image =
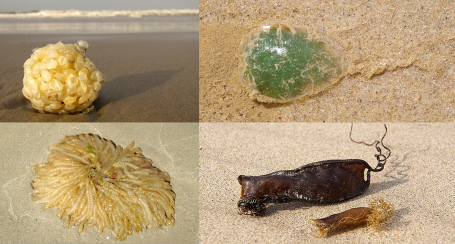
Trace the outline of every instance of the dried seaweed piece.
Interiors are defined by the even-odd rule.
[[[376,230],[380,230],[384,223],[387,223],[393,215],[395,211],[394,207],[386,202],[381,198],[371,200],[369,207],[365,207],[353,208],[340,213],[329,216],[325,218],[319,219],[313,219],[309,221],[312,225],[317,227],[319,232],[319,237],[321,237],[329,232],[334,230],[339,229],[346,227],[351,227],[363,225],[367,224],[367,225],[372,227]]]
[[[370,144],[362,142],[354,142],[374,146],[378,152],[375,156],[378,162],[377,166],[373,169],[366,161],[359,159],[333,160],[329,160],[308,164],[294,170],[289,170],[279,171],[264,175],[258,176],[249,176],[241,175],[237,178],[241,186],[241,196],[238,202],[239,214],[254,215],[263,215],[266,210],[265,203],[283,203],[295,201],[301,201],[311,203],[333,203],[343,201],[357,196],[365,192],[368,188],[370,184],[370,173],[382,171],[387,159],[390,155],[390,150],[383,145],[383,140],[387,133],[387,127],[385,126],[386,131],[381,140]],[[383,154],[380,145],[389,152],[387,155]],[[365,171],[366,169],[366,179],[364,179]]]

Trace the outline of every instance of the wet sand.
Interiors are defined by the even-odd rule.
[[[385,2],[355,1],[345,1],[338,3],[327,1],[291,1],[267,0],[252,1],[241,0],[237,1],[200,1],[200,87],[200,111],[199,120],[203,122],[305,121],[316,122],[345,122],[360,121],[371,122],[390,121],[403,122],[426,121],[430,122],[453,121],[455,114],[455,38],[453,31],[455,20],[454,3],[443,1],[430,2],[422,1],[391,1]],[[286,104],[276,104],[260,103],[250,99],[247,90],[239,81],[237,53],[242,37],[267,19],[284,20],[297,26],[306,26],[332,42],[343,55],[347,67],[341,80],[321,93]]]
[[[198,122],[198,32],[167,32],[111,34],[0,34],[0,53],[2,57],[0,61],[0,121],[26,122],[30,121],[53,122],[84,122],[88,121],[105,122]],[[87,41],[90,45],[86,55],[106,77],[107,81],[103,86],[97,99],[94,103],[96,111],[86,114],[65,115],[41,114],[31,107],[31,102],[22,95],[23,63],[32,55],[32,49],[61,41],[65,43],[74,43],[81,39]]]
[[[0,142],[1,165],[0,178],[0,243],[12,243],[119,243],[111,231],[106,229],[100,236],[95,228],[85,228],[80,236],[76,227],[67,228],[63,220],[59,219],[57,213],[57,208],[44,210],[42,205],[33,202],[31,182],[35,177],[32,168],[36,164],[46,162],[46,158],[49,153],[48,148],[50,144],[59,142],[67,135],[72,135],[80,133],[93,133],[110,140],[125,148],[131,141],[135,141],[135,147],[140,147],[145,157],[151,159],[156,167],[170,174],[172,189],[176,193],[175,212],[175,225],[163,227],[159,229],[152,227],[140,232],[128,236],[124,243],[164,243],[168,242],[177,243],[198,243],[198,195],[199,191],[198,178],[198,125],[194,123],[44,123],[0,123],[0,131],[2,135]]]
[[[341,203],[326,205],[299,203],[267,204],[266,216],[255,217],[238,214],[237,204],[241,188],[237,180],[238,175],[260,175],[282,170],[290,170],[312,162],[331,159],[363,159],[373,167],[377,165],[375,148],[353,143],[349,139],[350,124],[344,123],[272,123],[200,123],[200,130],[200,230],[200,243],[302,243],[389,243],[433,243],[437,242],[451,243],[455,241],[453,219],[455,208],[453,185],[455,152],[454,145],[455,124],[438,123],[430,124],[409,123],[405,124],[387,124],[389,131],[383,142],[392,152],[382,172],[371,172],[371,185],[365,193],[355,198]],[[366,227],[352,228],[339,232],[335,232],[324,238],[316,238],[317,232],[308,224],[309,219],[322,218],[356,207],[367,207],[370,201],[377,196],[394,205],[396,212],[395,217],[378,232]],[[373,124],[355,124],[352,135],[353,139],[370,143],[382,137],[385,129],[381,123]]]

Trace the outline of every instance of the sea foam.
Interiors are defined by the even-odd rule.
[[[0,18],[70,18],[74,17],[81,18],[88,17],[86,18],[107,17],[125,17],[138,18],[152,16],[169,16],[192,15],[198,15],[199,10],[195,9],[190,9],[180,10],[170,9],[168,10],[104,10],[96,11],[74,10],[44,10],[25,12],[14,12],[0,13]]]

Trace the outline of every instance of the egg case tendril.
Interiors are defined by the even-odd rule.
[[[363,142],[357,142],[352,139],[352,125],[351,127],[350,138],[353,142],[370,146],[374,146],[378,152],[375,156],[378,162],[377,166],[373,169],[366,161],[359,159],[344,159],[326,160],[308,164],[293,170],[287,170],[279,171],[259,176],[249,176],[241,175],[237,178],[241,186],[241,197],[238,203],[238,208],[239,214],[252,215],[258,216],[264,214],[266,210],[265,203],[284,203],[296,201],[301,201],[309,203],[334,203],[350,199],[363,194],[368,188],[370,184],[370,171],[377,172],[382,171],[391,152],[390,149],[383,144],[383,140],[387,133],[387,127],[384,125],[386,131],[380,141],[376,141],[370,144]],[[383,153],[381,147],[385,149],[387,153]],[[365,169],[367,171],[365,180]]]

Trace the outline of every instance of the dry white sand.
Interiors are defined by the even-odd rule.
[[[375,153],[374,148],[356,144],[350,141],[349,136],[350,124],[294,123],[279,124],[251,123],[247,124],[229,123],[201,123],[200,131],[200,243],[387,243],[455,243],[455,226],[453,220],[455,213],[454,190],[455,124],[436,123],[432,124],[388,124],[389,131],[383,143],[391,149],[392,154],[382,172],[371,172],[371,185],[364,194],[349,201],[330,205],[314,205],[302,203],[268,204],[266,217],[255,217],[237,214],[237,202],[240,196],[240,186],[237,180],[238,175],[260,175],[286,169],[294,169],[308,163],[330,159],[340,159],[357,158],[365,160],[372,166],[376,166]],[[315,218],[321,218],[356,207],[367,207],[372,198],[381,197],[396,207],[396,216],[384,230],[378,232],[366,227],[355,228],[345,232],[338,232],[326,238],[317,238],[308,221]],[[383,124],[354,124],[353,139],[371,142],[381,138],[384,132]]]
[[[355,121],[376,122],[387,121],[404,122],[425,121],[430,122],[453,121],[455,114],[455,36],[453,29],[455,22],[455,3],[451,1],[400,1],[396,0],[388,1],[349,0],[345,1],[241,0],[217,0],[213,1],[200,1],[200,54],[199,58],[200,70],[200,111],[199,120],[206,122],[252,122],[259,121],[350,122]],[[319,94],[286,104],[274,104],[260,103],[250,99],[248,91],[239,81],[237,54],[242,37],[259,26],[262,21],[269,20],[283,20],[298,26],[306,26],[327,39],[331,40],[344,57],[347,68],[343,79]]]

